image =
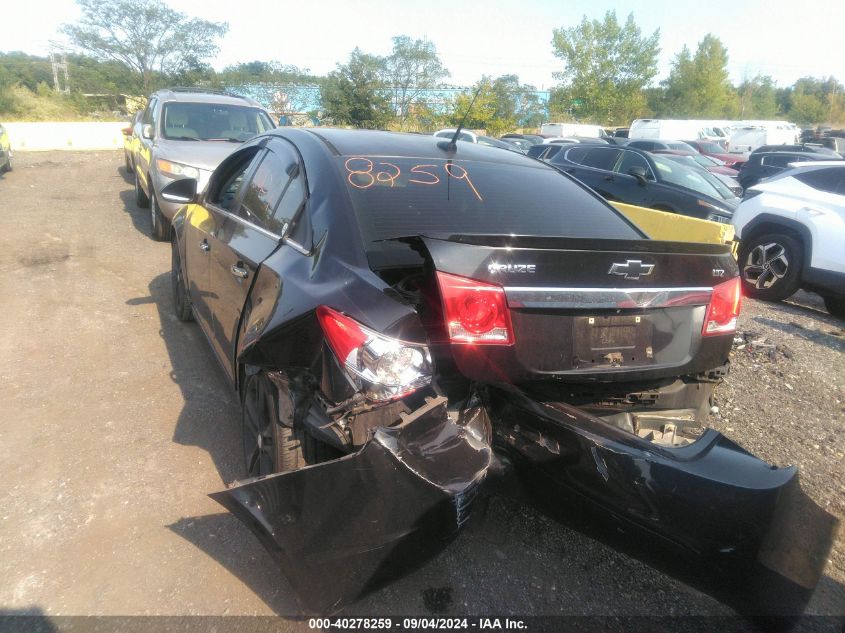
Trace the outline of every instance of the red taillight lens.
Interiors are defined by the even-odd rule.
[[[735,332],[741,304],[741,279],[737,277],[713,287],[711,300],[708,306],[703,328],[702,335],[720,335]]]
[[[317,311],[317,317],[330,345],[340,361],[345,364],[350,359],[350,354],[362,346],[369,338],[356,321],[326,306],[318,306]]]
[[[441,272],[437,272],[437,278],[443,302],[444,314],[451,343],[512,345],[514,341],[510,315],[503,287]]]

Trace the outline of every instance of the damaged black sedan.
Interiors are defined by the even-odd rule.
[[[244,459],[249,478],[213,496],[248,525],[278,561],[308,611],[334,611],[398,573],[411,560],[435,553],[456,535],[495,478],[517,477],[564,515],[591,514],[630,541],[648,543],[648,557],[659,551],[687,572],[686,580],[717,579],[715,594],[750,613],[776,607],[789,614],[802,607],[820,577],[832,537],[833,521],[799,490],[795,468],[773,468],[714,431],[702,429],[714,385],[725,375],[741,301],[737,267],[727,246],[652,241],[588,188],[540,162],[513,152],[430,137],[366,131],[287,129],[254,138],[222,162],[201,194],[191,179],[176,181],[162,191],[163,198],[184,204],[172,224],[172,282],[177,317],[198,322],[242,401]]]

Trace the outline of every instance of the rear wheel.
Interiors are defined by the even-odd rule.
[[[791,296],[800,286],[803,261],[803,248],[801,242],[795,237],[785,234],[765,234],[741,242],[738,259],[740,265],[743,288],[746,295],[751,297],[769,301],[778,301]]]
[[[0,171],[4,172],[8,172],[12,171],[13,167],[12,157],[11,152],[7,153],[7,158],[6,163]]]
[[[171,242],[172,248],[172,258],[171,281],[174,305],[174,311],[177,317],[181,321],[189,321],[193,320],[193,315],[191,307],[191,300],[187,290],[182,269],[178,246],[178,240],[174,234]]]
[[[144,191],[140,183],[139,177],[136,172],[134,181],[135,193],[135,201],[137,206],[141,208],[147,208],[150,203],[150,199]]]
[[[265,475],[275,472],[288,472],[338,456],[337,450],[316,439],[303,429],[294,427],[294,408],[293,399],[287,390],[274,384],[264,371],[246,377],[242,407],[243,450],[246,470],[249,477]]]
[[[829,313],[833,316],[845,319],[845,297],[839,296],[840,297],[826,296],[824,298],[825,305]]]
[[[151,233],[152,238],[157,241],[162,241],[166,239],[169,228],[169,222],[162,214],[154,191],[151,190],[151,194],[149,198]]]

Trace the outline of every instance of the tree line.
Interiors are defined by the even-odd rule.
[[[450,74],[432,42],[403,35],[394,37],[392,51],[384,57],[356,49],[324,77],[279,61],[259,61],[237,64],[216,72],[207,61],[215,57],[229,25],[202,20],[174,11],[161,0],[76,0],[83,13],[78,22],[60,27],[75,49],[66,57],[70,90],[56,95],[51,59],[16,52],[0,53],[0,117],[51,116],[51,107],[61,107],[83,114],[93,106],[82,94],[117,94],[144,95],[167,85],[193,86],[245,92],[277,111],[306,112],[335,124],[405,130],[428,130],[458,123],[474,94],[479,93],[465,125],[496,135],[509,129],[536,127],[545,120],[574,120],[623,127],[635,118],[786,119],[806,125],[845,120],[845,89],[835,78],[803,77],[788,87],[780,87],[770,76],[749,76],[733,86],[727,70],[729,52],[717,36],[708,33],[692,52],[686,45],[673,59],[668,77],[655,85],[661,33],[643,34],[631,14],[621,23],[613,10],[600,19],[583,18],[578,25],[553,29],[551,47],[562,66],[546,99],[534,86],[521,83],[517,75],[483,76],[469,90],[456,90],[448,82]],[[51,106],[33,114],[34,103]]]

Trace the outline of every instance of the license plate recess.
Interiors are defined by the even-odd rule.
[[[605,368],[650,365],[654,363],[654,351],[652,346],[653,332],[653,324],[647,315],[596,315],[575,317],[573,321],[573,368]]]

